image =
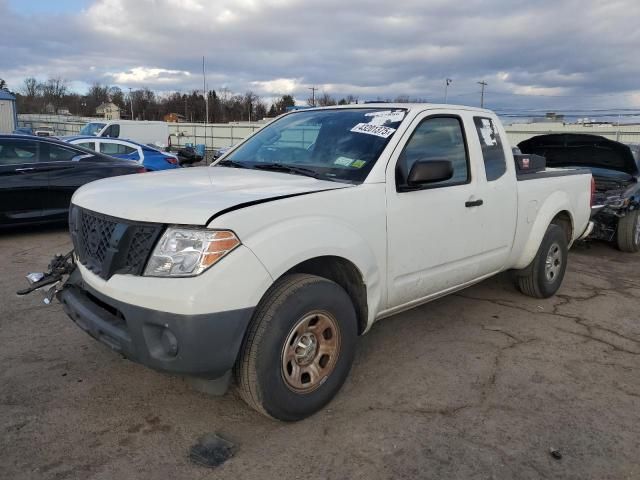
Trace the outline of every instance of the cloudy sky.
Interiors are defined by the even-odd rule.
[[[95,81],[132,88],[146,86],[159,92],[202,88],[202,55],[206,56],[209,88],[240,93],[251,90],[267,98],[290,93],[303,103],[314,86],[337,97],[352,93],[363,100],[407,95],[439,102],[443,100],[445,79],[452,78],[448,99],[453,103],[477,105],[480,98],[478,81],[487,81],[486,106],[499,110],[640,108],[640,27],[640,0],[315,0],[0,0],[0,74],[13,90],[20,90],[24,77],[62,76],[79,92]]]

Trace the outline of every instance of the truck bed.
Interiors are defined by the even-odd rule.
[[[572,168],[568,167],[564,168],[547,168],[542,171],[527,173],[517,173],[516,177],[518,181],[524,181],[545,178],[550,178],[575,175],[591,174],[591,171],[587,168]]]

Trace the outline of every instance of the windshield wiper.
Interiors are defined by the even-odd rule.
[[[312,177],[317,179],[321,177],[321,174],[312,169],[279,163],[261,163],[253,166],[253,168],[258,169],[281,172],[286,173],[290,173],[302,175]]]
[[[236,168],[251,168],[251,167],[243,163],[237,161],[231,160],[222,160],[215,165],[218,166],[226,166]]]

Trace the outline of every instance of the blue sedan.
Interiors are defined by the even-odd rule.
[[[104,137],[84,136],[69,136],[59,138],[68,143],[81,146],[104,154],[112,157],[135,161],[142,165],[147,171],[155,171],[179,168],[178,158],[174,155],[160,150],[151,146],[142,144],[129,140]]]

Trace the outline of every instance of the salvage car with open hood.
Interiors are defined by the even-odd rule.
[[[627,145],[598,135],[582,134],[547,134],[533,137],[520,143],[519,148],[524,153],[544,156],[548,166],[565,167],[569,166],[589,168],[592,172],[595,183],[593,218],[595,225],[591,237],[609,241],[615,241],[620,250],[628,252],[640,252],[640,146],[636,144]]]

